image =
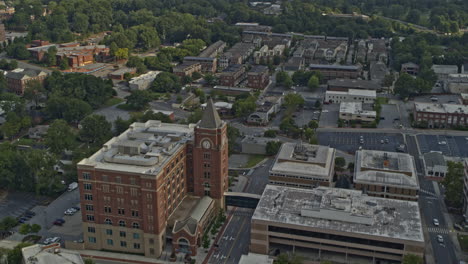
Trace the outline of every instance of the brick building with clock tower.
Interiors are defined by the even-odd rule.
[[[210,98],[200,121],[196,124],[185,125],[164,123],[160,121],[150,120],[145,123],[133,123],[127,131],[105,143],[101,149],[91,156],[80,161],[77,166],[84,237],[84,245],[85,249],[118,251],[128,253],[143,254],[149,257],[159,257],[168,243],[172,244],[173,252],[196,255],[197,248],[201,246],[204,232],[224,205],[224,193],[228,188],[228,153],[227,124],[220,118]]]

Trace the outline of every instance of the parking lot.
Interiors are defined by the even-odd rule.
[[[427,153],[431,151],[439,151],[443,153],[443,155],[457,157],[468,157],[468,142],[467,137],[459,136],[437,135],[417,135],[418,142],[421,153]]]
[[[327,104],[329,105],[324,104],[322,108],[322,112],[320,116],[319,126],[322,127],[329,127],[327,128],[333,127],[337,127],[338,120],[339,116],[339,104]]]
[[[314,120],[314,117],[318,119],[317,117],[320,115],[320,110],[312,110],[306,109],[308,110],[302,109],[300,112],[294,113],[293,117],[295,121],[296,125],[300,126],[298,127],[303,127],[304,125],[308,125],[308,123],[312,120]]]
[[[349,153],[354,154],[361,146],[363,149],[374,150],[391,151],[395,151],[400,144],[404,144],[404,140],[402,134],[392,133],[368,133],[346,132],[318,132],[318,140],[320,145],[326,145],[343,151]],[[361,135],[363,138],[363,144],[360,143],[360,139]]]
[[[46,199],[42,197],[38,197],[31,193],[15,192],[10,192],[4,199],[0,201],[0,220],[7,216],[18,217],[28,210],[32,208]]]

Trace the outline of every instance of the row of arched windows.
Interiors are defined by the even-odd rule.
[[[139,229],[140,227],[139,223],[135,222],[132,223],[132,228]],[[119,220],[119,226],[124,227],[126,227],[126,222],[123,220]],[[105,224],[111,225],[113,224],[111,219],[107,218],[106,218],[104,222],[105,222]]]

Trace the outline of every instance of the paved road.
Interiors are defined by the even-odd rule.
[[[432,254],[436,264],[449,263],[456,263],[456,255],[454,251],[454,246],[451,239],[452,239],[449,233],[450,228],[445,220],[444,216],[447,212],[446,208],[443,201],[443,195],[440,195],[435,191],[433,182],[423,178],[423,168],[421,160],[419,158],[419,153],[415,136],[406,136],[409,154],[415,157],[416,167],[418,174],[420,186],[420,197],[419,201],[423,222],[426,226],[429,236],[430,243],[432,246]],[[441,235],[444,239],[444,243],[439,243],[437,240],[437,235]],[[439,219],[439,226],[434,226],[433,219]]]
[[[234,264],[238,263],[242,254],[247,254],[249,250],[250,238],[250,231],[251,217],[254,211],[251,209],[237,208],[232,211],[233,214],[221,238],[218,242],[219,247],[209,259],[208,263],[225,263]],[[273,163],[274,159],[270,159],[262,165],[253,171],[249,178],[245,192],[249,193],[262,194],[265,187],[268,182],[268,172]]]

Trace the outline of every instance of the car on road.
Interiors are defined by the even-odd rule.
[[[27,211],[23,214],[28,217],[28,216],[31,217],[35,216],[36,214],[36,213],[31,211]]]
[[[72,207],[70,208],[72,208],[76,210],[76,211],[80,211],[80,207],[76,206]]]
[[[435,218],[433,219],[433,223],[435,226],[439,226],[439,220]]]
[[[384,144],[384,140],[380,140],[380,143],[383,144]]]
[[[330,111],[328,110],[322,110],[322,113],[328,113]]]
[[[65,220],[63,219],[57,219],[52,223],[55,225],[62,226],[65,222]]]
[[[77,211],[75,209],[71,208],[67,209],[64,213],[64,215],[70,215],[70,216],[75,214]]]
[[[61,240],[61,238],[59,237],[48,237],[50,238],[46,238],[43,243],[46,245],[55,243],[59,243]]]
[[[437,241],[440,243],[444,243],[444,239],[443,239],[442,235],[437,235]]]
[[[69,184],[68,189],[68,191],[72,191],[78,188],[78,183],[76,182],[71,182],[73,183]]]
[[[29,220],[29,219],[25,217],[22,217],[18,219],[19,224],[20,223],[24,223]]]

